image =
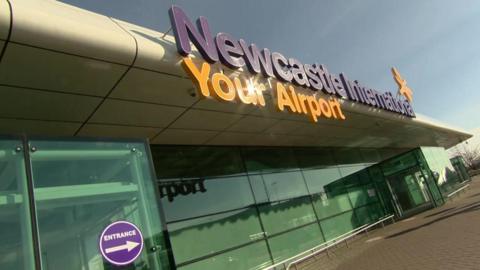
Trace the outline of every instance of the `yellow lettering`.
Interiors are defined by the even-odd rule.
[[[248,86],[243,87],[243,86],[240,79],[236,77],[234,80],[235,87],[238,94],[238,96],[241,102],[242,102],[245,104],[252,104],[256,105],[257,103],[257,94],[255,93],[248,93]],[[248,85],[248,82],[245,83]]]
[[[321,109],[317,101],[315,96],[309,96],[308,95],[307,100],[309,106],[309,110],[311,114],[311,117],[314,122],[316,122],[319,120],[317,119],[321,114]]]
[[[280,111],[284,111],[284,107],[287,106],[289,111],[292,112],[296,112],[296,108],[292,102],[284,86],[279,82],[278,81],[276,86],[277,94],[277,104],[278,108]]]
[[[301,94],[297,94],[297,95],[301,109],[301,112],[302,110],[304,114],[308,114],[308,111],[306,107],[305,102],[307,98],[305,95]]]
[[[214,73],[212,76],[211,85],[217,97],[222,100],[228,101],[232,101],[234,100],[236,95],[235,90],[234,84],[233,83],[227,76],[222,73]],[[226,87],[225,92],[221,85],[227,86]]]
[[[212,96],[223,101],[233,101],[265,107],[266,103],[262,92],[266,90],[262,84],[256,85],[250,85],[249,79],[241,79],[241,77],[235,77],[231,79],[226,75],[215,71],[210,78],[211,67],[209,63],[203,62],[200,67],[196,66],[191,58],[185,57],[182,62],[182,66],[193,82],[198,90],[201,97],[208,97]],[[316,98],[316,95],[308,95],[301,93],[296,93],[295,88],[291,85],[287,86],[280,82],[276,83],[277,108],[281,111],[287,110],[292,113],[306,114],[311,118],[313,122],[318,122],[318,118],[322,116],[326,118],[332,118],[344,120],[345,116],[342,111],[340,100],[333,98],[328,99],[322,98]]]
[[[329,104],[325,99],[321,98],[318,100],[321,110],[322,114],[327,118],[331,118],[332,116],[332,110]]]
[[[292,96],[292,99],[294,103],[296,108],[296,112],[301,113],[302,113],[302,111],[299,104],[295,90],[292,86],[289,86],[289,89]]]
[[[334,118],[336,119],[341,118],[339,119],[345,120],[345,116],[344,116],[342,111],[341,108],[339,101],[336,99],[330,99],[329,102],[330,107],[331,107]],[[337,114],[338,112],[338,116]]]
[[[266,105],[265,100],[263,95],[263,91],[265,91],[265,87],[264,89],[263,85],[259,85],[261,86],[255,87],[256,94],[258,99],[259,106],[260,105],[264,107]]]
[[[196,67],[191,58],[185,57],[182,62],[182,66],[187,73],[190,77],[198,90],[200,90],[201,96],[206,97],[210,96],[210,93],[208,85],[209,78],[208,77],[210,73],[210,66],[207,62],[202,63],[200,70]]]

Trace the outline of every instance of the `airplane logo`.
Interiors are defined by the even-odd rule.
[[[396,68],[392,67],[391,69],[394,79],[396,82],[398,86],[398,93],[402,95],[410,102],[414,101],[413,100],[413,92],[407,85],[407,84],[406,80],[403,79],[400,74]]]

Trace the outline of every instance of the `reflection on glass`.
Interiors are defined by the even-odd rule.
[[[262,269],[272,264],[269,255],[267,251],[268,249],[265,241],[258,241],[247,246],[236,249],[198,261],[194,263],[185,265],[178,268],[180,270],[226,270],[224,269],[231,270],[236,269],[241,270],[246,269],[253,270]]]
[[[304,227],[301,227],[287,233],[276,236],[269,238],[268,242],[269,242],[273,257],[275,262],[278,262],[293,256],[301,252],[319,245],[324,242],[323,236],[322,235],[318,224],[315,223]]]
[[[327,241],[346,233],[354,229],[359,225],[355,218],[353,211],[349,211],[342,214],[334,216],[330,218],[323,220],[320,222],[322,230]]]
[[[179,269],[253,269],[287,258],[354,229],[362,224],[376,221],[386,213],[374,181],[384,182],[383,174],[378,168],[376,178],[370,176],[371,164],[380,158],[376,149],[319,148],[225,147],[165,146],[152,146],[159,188],[163,197],[162,201],[166,214],[175,260]],[[237,254],[249,255],[248,259],[239,260]],[[341,160],[339,165],[335,159]]]
[[[457,174],[457,176],[460,182],[470,180],[470,177],[467,171],[465,164],[465,162],[462,156],[456,156],[450,160]]]
[[[168,225],[176,263],[182,263],[189,260],[210,254],[263,238],[263,235],[255,208],[250,208],[241,210],[194,219],[172,223]]]
[[[357,164],[364,163],[361,155],[359,149],[355,148],[338,148],[333,150],[334,159],[337,165],[344,166],[352,166]]]
[[[242,152],[244,156],[245,161],[245,165],[249,174],[280,172],[284,172],[290,170],[298,170],[298,166],[293,152],[290,148],[243,148]]]
[[[348,190],[348,194],[351,202],[354,207],[358,207],[377,202],[377,192],[374,187],[373,184],[368,184],[368,185],[350,188]]]
[[[288,200],[259,206],[260,215],[266,231],[268,235],[270,235],[306,224],[311,223],[316,221],[315,213],[314,213],[311,202],[309,197],[303,197],[301,198]]]
[[[415,152],[409,152],[382,163],[381,168],[383,172],[387,176],[403,170],[414,166],[417,165],[417,159],[415,155]]]
[[[379,162],[382,161],[382,158],[379,151],[376,149],[371,148],[373,149],[363,148],[365,149],[359,149],[361,157],[362,157],[363,161],[364,162],[370,164],[374,164]]]
[[[306,170],[303,171],[303,175],[305,178],[310,194],[320,193],[321,192],[325,192],[324,187],[330,183],[342,178],[340,172],[338,168],[334,166],[320,169]]]
[[[83,269],[112,269],[112,265],[103,259],[98,248],[98,238],[104,228],[113,222],[121,220],[129,221],[137,225],[142,232],[145,242],[142,254],[130,265],[124,269],[167,269],[168,263],[152,181],[148,164],[147,153],[143,144],[139,143],[65,142],[41,141],[30,141],[31,149],[37,149],[31,152],[32,166],[42,262],[42,268],[46,270]],[[151,247],[156,247],[158,251],[150,252]]]
[[[276,201],[303,196],[308,194],[308,192],[303,178],[301,173],[297,171],[297,172],[274,173],[270,174],[266,174],[262,175],[265,185],[267,191],[268,197],[270,202]]]
[[[0,269],[12,269],[27,270],[34,269],[33,254],[33,249],[30,214],[28,204],[27,185],[25,162],[23,158],[22,142],[14,140],[5,140],[0,142],[0,243]]]
[[[190,193],[184,196],[181,195],[174,198],[173,201],[168,201],[168,197],[161,200],[164,208],[166,216],[168,222],[190,218],[232,210],[254,205],[254,200],[248,180],[247,176],[241,177],[216,178],[204,181],[204,192]]]
[[[451,162],[445,149],[441,147],[422,147],[421,150],[425,158],[426,163],[432,172],[437,175],[436,182],[445,197],[452,192],[459,188],[462,184],[462,178],[459,178],[457,171]]]
[[[187,146],[178,147],[168,146],[152,146],[152,154],[154,157],[154,162],[158,179],[166,179],[177,178],[181,179],[196,178],[203,178],[207,177],[241,175],[245,174],[244,166],[238,149],[234,147],[209,147]]]
[[[322,193],[314,196],[314,205],[317,215],[319,219],[323,219],[352,209],[352,206],[350,202],[347,194],[334,194]]]

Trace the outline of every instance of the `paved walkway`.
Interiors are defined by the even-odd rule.
[[[454,270],[473,269],[480,270],[480,176],[476,176],[470,184],[469,188],[441,207],[430,210],[410,218],[388,226],[383,229],[378,229],[366,236],[360,237],[347,247],[343,244],[326,254],[322,254],[300,266],[298,269],[341,270],[412,270],[416,269],[423,270],[456,269]]]

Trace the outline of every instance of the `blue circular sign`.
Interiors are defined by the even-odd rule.
[[[102,233],[99,240],[99,248],[104,259],[113,264],[118,266],[130,264],[140,255],[143,249],[143,237],[138,227],[131,223],[126,221],[117,221],[107,226]]]

